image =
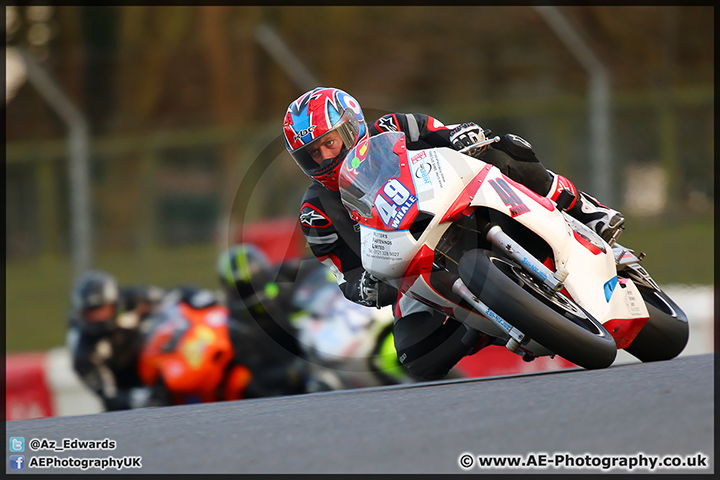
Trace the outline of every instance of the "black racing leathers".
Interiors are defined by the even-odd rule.
[[[163,290],[156,287],[125,287],[120,289],[118,311],[116,318],[102,332],[83,328],[83,324],[79,321],[77,312],[71,311],[69,315],[69,329],[67,335],[67,345],[71,355],[73,369],[84,384],[99,396],[106,411],[131,408],[130,390],[143,386],[137,371],[137,363],[143,343],[140,326],[153,306],[159,301]]]

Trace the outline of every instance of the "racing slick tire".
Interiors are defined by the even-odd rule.
[[[458,265],[459,275],[470,291],[497,314],[532,339],[563,358],[586,369],[599,369],[609,367],[616,358],[617,349],[615,341],[599,321],[565,295],[553,292],[538,282],[513,261],[483,249],[475,249],[464,253]]]

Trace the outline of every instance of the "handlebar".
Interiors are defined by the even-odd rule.
[[[459,153],[463,153],[463,154],[473,149],[474,149],[494,143],[500,141],[500,136],[496,136],[489,139],[484,140],[479,142],[465,147],[460,150],[459,149]]]

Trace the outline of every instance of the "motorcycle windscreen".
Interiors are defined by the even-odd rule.
[[[360,217],[371,218],[374,200],[380,189],[391,177],[400,177],[399,155],[394,147],[400,142],[404,145],[404,132],[389,132],[371,137],[361,142],[349,152],[343,162],[340,172],[339,179],[340,193],[343,204],[351,216],[355,211]]]

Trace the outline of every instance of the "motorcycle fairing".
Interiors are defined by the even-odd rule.
[[[630,279],[614,277],[618,280],[613,282],[608,303],[608,311],[604,320],[601,320],[604,326],[616,341],[617,348],[621,349],[629,346],[649,319],[647,308],[636,285]]]
[[[202,402],[217,401],[217,388],[223,376],[225,367],[233,358],[234,352],[227,329],[227,320],[229,312],[225,306],[216,305],[200,309],[195,309],[183,303],[171,306],[167,311],[167,318],[151,333],[139,360],[138,372],[145,385],[153,385],[160,377],[176,403],[188,403],[194,395]]]
[[[461,192],[441,219],[440,223],[447,222],[445,221],[453,222],[459,219],[461,215],[468,213],[468,208],[471,202],[491,168],[493,165],[487,164]]]

